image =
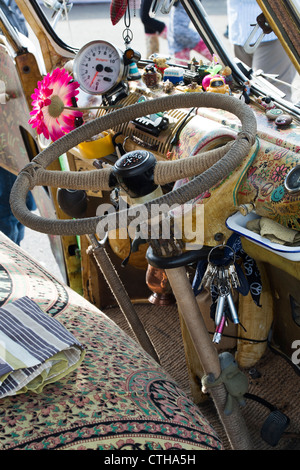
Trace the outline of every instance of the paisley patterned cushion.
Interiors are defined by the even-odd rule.
[[[169,375],[112,321],[94,306],[55,279],[18,247],[5,237],[0,234],[0,306],[24,295],[28,296],[50,315],[54,316],[87,348],[84,362],[71,374],[53,384],[46,386],[41,394],[27,393],[0,400],[0,450],[16,449],[31,450],[50,449],[144,450],[197,449],[224,449],[215,432],[196,407],[179,388]]]

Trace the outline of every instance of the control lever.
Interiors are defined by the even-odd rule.
[[[256,18],[257,23],[255,24],[250,25],[255,27],[254,28],[250,34],[243,47],[246,53],[251,54],[255,51],[261,42],[265,35],[271,33],[272,31],[271,27],[269,26],[263,13]],[[254,37],[259,29],[260,27],[262,31],[256,41],[252,44],[251,42]]]
[[[162,0],[162,4],[161,5],[161,0],[153,0],[153,1],[150,8],[149,15],[150,17],[154,17],[160,8],[160,12],[163,14],[167,14],[170,12],[171,8],[174,4],[176,0]]]
[[[119,158],[125,154],[126,152],[124,149],[123,144],[119,142],[118,144],[117,139],[117,137],[123,134],[121,132],[117,132],[119,133],[114,134],[112,138],[112,142],[115,148],[116,153],[118,158]]]
[[[155,17],[156,14],[160,6],[161,0],[153,0],[149,11],[149,16],[151,17]]]
[[[174,4],[176,0],[164,0],[160,10],[162,14],[168,14],[170,12],[171,8]]]
[[[64,18],[65,16],[67,19],[67,16],[71,9],[73,5],[69,0],[43,0],[44,5],[48,8],[53,10],[53,14],[52,16],[53,20],[52,27],[54,30],[59,20]]]

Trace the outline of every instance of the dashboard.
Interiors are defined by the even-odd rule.
[[[74,78],[78,81],[81,90],[88,94],[101,96],[102,102],[111,105],[111,109],[99,111],[98,115],[113,111],[115,105],[125,107],[141,101],[160,97],[170,93],[190,93],[194,91],[209,93],[201,84],[204,79],[216,76],[223,86],[225,81],[221,64],[214,64],[214,69],[209,62],[199,64],[191,63],[187,70],[177,67],[158,57],[154,57],[152,61],[141,66],[138,62],[139,57],[132,50],[123,52],[112,44],[102,40],[98,40],[87,44],[78,52],[73,65]],[[284,127],[278,125],[275,119],[285,114],[280,108],[254,96],[249,103],[257,117],[258,129],[259,149],[254,156],[249,156],[249,165],[240,177],[239,186],[235,188],[234,197],[237,205],[254,200],[257,210],[284,221],[283,213],[288,214],[290,209],[295,214],[295,205],[299,205],[300,195],[300,174],[298,153],[300,148],[300,133],[298,120],[290,119],[289,124]],[[115,144],[117,134],[121,153],[139,148],[150,150],[159,160],[184,158],[224,144],[235,138],[239,128],[239,121],[223,111],[200,109],[179,109],[138,118],[111,130]],[[136,80],[128,80],[129,68],[132,63],[139,66],[140,78]],[[243,99],[243,90],[232,86],[230,92],[236,99]],[[150,74],[159,76],[154,86],[147,86],[150,82],[144,79]],[[212,91],[223,93],[226,88],[222,87],[218,90],[211,86]],[[299,222],[294,219],[292,226],[300,228]]]

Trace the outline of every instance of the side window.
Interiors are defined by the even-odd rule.
[[[8,21],[11,26],[19,32],[28,37],[28,32],[25,20],[22,14],[14,0],[0,0],[0,6],[1,18],[5,17],[4,20]]]

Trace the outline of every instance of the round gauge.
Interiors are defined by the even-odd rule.
[[[292,193],[299,192],[300,190],[300,165],[297,165],[288,173],[284,182],[284,185],[288,192],[294,192]]]
[[[99,40],[97,41],[93,41],[87,44],[80,49],[75,57],[73,69],[74,77],[79,84],[81,89],[90,94],[95,94],[100,95],[106,93],[115,87],[124,77],[126,68],[124,64],[122,52],[118,48],[105,41]]]
[[[145,150],[135,150],[125,154],[117,160],[114,166],[114,173],[121,176],[128,176],[139,175],[145,173],[150,168],[154,167],[156,163],[156,159],[153,154]]]
[[[154,169],[156,162],[155,156],[151,153],[145,150],[135,150],[125,154],[116,161],[113,170],[114,175],[121,188],[132,198],[141,197],[150,194],[156,190],[157,186],[154,182]]]

